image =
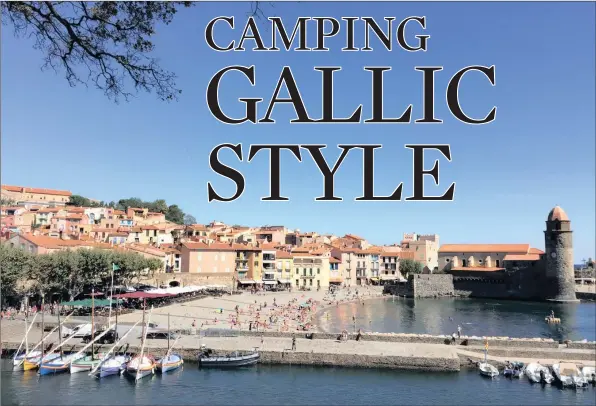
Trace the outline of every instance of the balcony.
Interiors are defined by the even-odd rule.
[[[262,280],[264,281],[269,280],[276,280],[276,276],[274,274],[268,273],[267,274],[263,274]]]
[[[300,279],[314,279],[315,277],[315,275],[300,275]]]
[[[237,255],[236,257],[236,261],[246,261],[248,260],[248,256],[242,255]]]
[[[249,268],[247,264],[237,264],[236,269],[236,271],[241,272],[245,272],[249,270]]]
[[[275,255],[265,254],[263,256],[263,261],[276,261],[276,259]]]

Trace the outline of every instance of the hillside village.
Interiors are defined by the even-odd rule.
[[[289,229],[284,226],[233,226],[216,220],[208,224],[180,225],[166,220],[164,213],[152,212],[143,207],[130,207],[124,210],[107,207],[76,207],[68,204],[73,193],[66,191],[2,185],[2,199],[11,201],[12,206],[1,206],[2,230],[2,242],[13,247],[19,247],[35,254],[51,253],[62,250],[95,248],[133,251],[147,258],[158,259],[164,263],[162,271],[153,274],[155,284],[170,286],[207,283],[222,283],[242,288],[257,286],[276,286],[309,289],[327,288],[332,285],[351,286],[385,283],[404,279],[400,269],[400,262],[406,259],[419,262],[428,274],[437,267],[439,240],[437,235],[404,234],[403,239],[399,244],[387,246],[374,246],[364,238],[350,234],[343,236]]]

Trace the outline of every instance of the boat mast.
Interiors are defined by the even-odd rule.
[[[94,334],[94,303],[95,291],[93,286],[92,291],[91,299],[92,303],[91,322],[91,338],[92,342],[91,349],[91,358],[93,361],[94,355],[94,348],[93,344]]]
[[[28,334],[29,330],[27,326],[28,318],[28,296],[25,296],[25,331],[26,329],[25,336],[25,353],[26,355],[29,351],[28,342]]]
[[[42,299],[42,306],[41,304],[42,311],[41,332],[42,336],[41,341],[41,353],[40,364],[43,360],[44,356],[44,331],[45,327],[44,320],[44,314],[45,296],[43,292],[41,293]]]
[[[58,320],[58,327],[59,341],[62,340],[62,333],[60,317],[60,308],[58,304],[58,316],[57,314]],[[64,356],[63,351],[63,347],[60,347],[60,357],[62,360]]]
[[[168,338],[167,336],[168,342],[168,353],[170,349],[170,313],[168,313]]]
[[[111,281],[110,296],[109,315],[108,322],[108,326],[109,326],[111,322],[112,304],[113,287],[114,279],[114,264],[112,264]]]

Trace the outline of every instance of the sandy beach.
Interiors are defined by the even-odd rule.
[[[153,309],[151,316],[151,323],[157,323],[159,327],[167,327],[169,313],[171,329],[193,329],[218,328],[267,331],[316,331],[317,314],[328,307],[352,301],[360,301],[383,296],[381,286],[343,288],[333,293],[320,291],[262,292],[254,294],[247,292],[236,295],[226,295],[219,297],[207,297],[183,303],[176,303],[166,306]],[[120,317],[120,322],[133,323],[143,317],[140,310]]]

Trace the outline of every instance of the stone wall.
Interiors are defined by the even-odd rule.
[[[420,275],[411,275],[407,284],[412,283],[413,293],[412,291],[413,297],[418,298],[438,297],[445,296],[453,296],[454,294],[453,276],[449,274],[424,274]]]
[[[211,273],[207,275],[199,273],[158,273],[160,274],[155,274],[153,278],[147,281],[147,282],[156,286],[164,285],[168,285],[172,282],[178,282],[179,286],[200,285],[198,286],[215,285],[220,285],[227,286],[231,288],[233,284],[233,274],[224,274],[220,275]]]

